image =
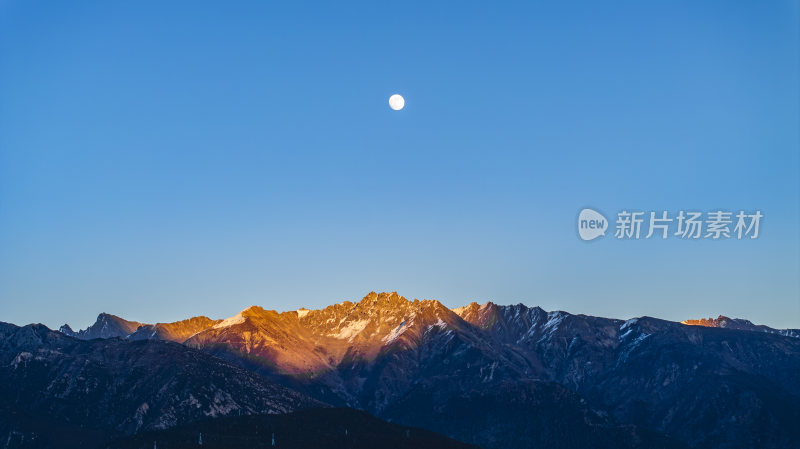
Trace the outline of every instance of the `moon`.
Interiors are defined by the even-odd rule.
[[[394,94],[390,96],[389,101],[390,108],[396,111],[398,111],[404,108],[405,102],[404,98],[400,95],[398,94]]]

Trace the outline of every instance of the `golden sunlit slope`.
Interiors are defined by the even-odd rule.
[[[413,347],[425,333],[433,327],[455,329],[462,327],[464,323],[458,315],[436,300],[410,301],[396,293],[379,293],[372,292],[356,303],[347,301],[318,310],[303,309],[281,313],[253,306],[189,338],[185,344],[196,347],[222,344],[266,361],[286,374],[316,374],[336,367],[342,360],[358,358],[371,359],[390,347]]]

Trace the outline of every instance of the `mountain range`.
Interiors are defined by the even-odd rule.
[[[709,318],[687,320],[681,321],[682,324],[699,326],[723,328],[742,330],[757,332],[763,332],[777,334],[796,338],[800,338],[800,329],[774,329],[770,327],[762,325],[757,325],[748,320],[742,319],[737,319],[729,318],[720,314],[717,319]]]
[[[59,353],[65,365],[79,366],[101,353],[127,366],[144,350],[155,372],[175,373],[175,361],[187,357],[198,365],[181,364],[194,373],[197,384],[184,387],[201,402],[200,412],[171,420],[165,417],[181,415],[179,399],[164,403],[149,399],[152,390],[133,391],[131,404],[148,402],[148,410],[160,410],[140,423],[133,408],[119,414],[110,428],[122,435],[169,428],[201,418],[270,412],[302,410],[319,404],[363,410],[389,422],[426,429],[487,449],[526,447],[575,448],[580,447],[613,448],[800,448],[800,384],[795,380],[800,364],[800,339],[796,330],[778,330],[726,318],[679,323],[645,317],[623,320],[572,314],[521,305],[472,304],[451,310],[435,300],[408,300],[395,293],[371,293],[357,302],[347,301],[321,309],[278,312],[254,306],[224,320],[197,317],[174,323],[143,324],[102,313],[90,328],[76,332],[65,324],[60,333],[49,331],[46,348],[37,352],[2,346],[4,373],[22,362]],[[249,390],[248,381],[262,389],[263,402],[247,404],[234,393]],[[60,409],[30,408],[28,397],[18,396],[25,413],[58,417]],[[209,390],[234,398],[213,415]],[[203,384],[206,364],[232,374],[219,374],[213,388]],[[136,373],[111,371],[102,381]],[[224,378],[253,376],[234,382],[233,393]],[[31,386],[28,395],[49,387],[42,383]],[[168,377],[152,379],[152,383],[170,385]],[[192,393],[197,387],[206,392],[205,400]],[[42,380],[60,379],[58,369]],[[94,421],[89,410],[83,420],[81,425]],[[44,333],[43,326],[23,332]],[[8,380],[22,383],[28,374]]]

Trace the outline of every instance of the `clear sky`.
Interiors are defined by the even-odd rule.
[[[437,298],[452,308],[472,301],[539,305],[546,309],[623,318],[645,315],[677,320],[723,314],[777,327],[800,327],[800,71],[798,67],[800,8],[798,1],[530,2],[266,2],[60,1],[0,0],[0,321],[86,327],[102,311],[145,322],[172,321],[199,314],[225,318],[252,304],[279,310],[316,308],[376,291],[396,291],[410,298]],[[619,210],[761,210],[764,216],[757,240],[615,240],[612,235],[587,243],[577,238],[576,217],[582,207],[592,207],[614,217]],[[406,108],[395,113],[386,102],[393,92],[405,96]]]

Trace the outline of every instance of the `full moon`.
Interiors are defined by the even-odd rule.
[[[390,96],[389,100],[389,104],[392,109],[397,111],[403,109],[405,104],[405,100],[402,96],[398,94],[395,94]]]

